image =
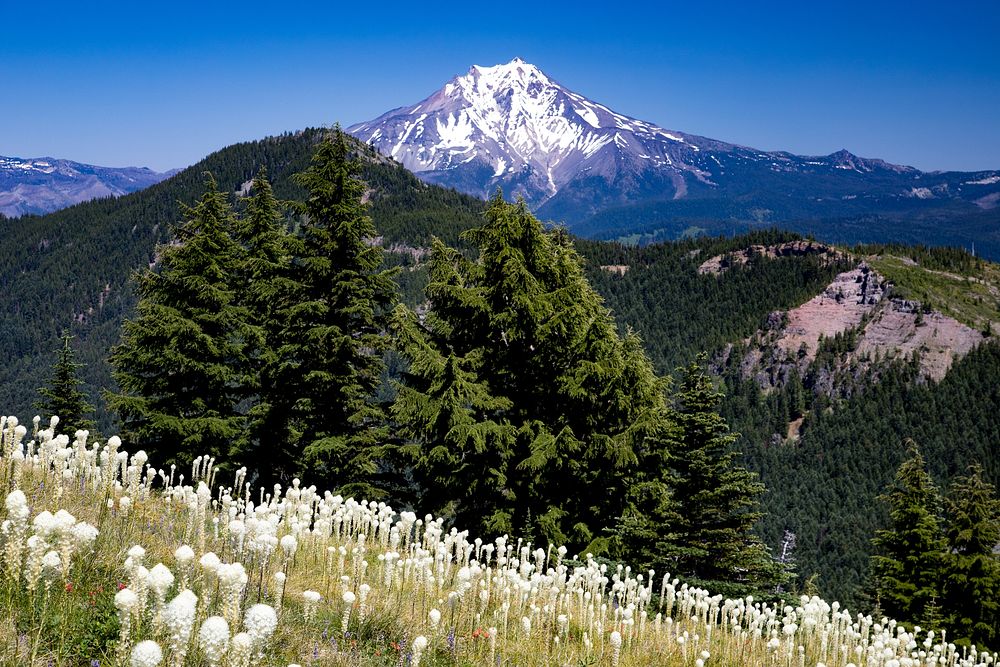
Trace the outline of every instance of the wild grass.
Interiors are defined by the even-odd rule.
[[[219,480],[213,461],[197,460],[189,471],[153,469],[142,454],[120,452],[118,440],[88,444],[82,431],[73,442],[49,429],[28,431],[6,417],[0,424],[0,470],[7,486],[2,533],[3,573],[0,587],[0,662],[4,665],[216,665],[224,667],[255,665],[431,666],[730,665],[990,665],[997,656],[960,651],[938,636],[882,619],[857,616],[817,598],[802,598],[799,605],[776,608],[748,599],[727,600],[665,576],[602,565],[585,555],[571,562],[565,549],[527,544],[502,537],[487,542],[445,526],[443,519],[396,512],[383,504],[358,502],[296,483],[287,489],[251,490],[238,471],[234,479]],[[67,514],[98,529],[96,540],[71,542]],[[23,492],[29,518],[20,525],[17,490]],[[30,581],[42,558],[47,563],[33,588]],[[196,595],[187,623],[181,611]],[[70,556],[56,562],[49,552]],[[272,613],[277,627],[264,627]]]
[[[952,272],[935,270],[920,266],[911,260],[891,255],[882,255],[868,258],[874,269],[894,284],[894,293],[904,298],[919,301],[973,328],[983,330],[989,322],[1000,323],[1000,269],[997,265],[984,262],[981,269],[968,276]]]

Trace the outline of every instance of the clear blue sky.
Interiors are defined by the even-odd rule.
[[[1000,169],[1000,2],[990,1],[838,2],[607,2],[594,6],[579,2],[432,3],[271,1],[267,3],[162,2],[59,2],[0,0],[0,155],[61,157],[110,166],[183,167],[228,144],[310,126],[365,121],[391,108],[418,101],[473,64],[491,65],[520,56],[571,88],[618,111],[670,128],[761,148],[822,155],[840,149],[927,169]]]

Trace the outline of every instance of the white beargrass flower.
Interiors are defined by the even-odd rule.
[[[274,574],[274,605],[276,612],[280,613],[282,607],[285,584],[287,578],[284,572],[279,571]]]
[[[422,655],[428,644],[426,636],[420,635],[413,640],[412,647],[412,658],[411,667],[419,667],[419,665]]]
[[[198,598],[191,590],[183,590],[167,604],[163,614],[163,622],[169,635],[169,645],[174,664],[182,665],[185,657],[196,619]]]
[[[216,667],[224,656],[228,648],[230,638],[229,625],[224,617],[218,616],[208,617],[202,624],[199,633],[199,646],[210,666]]]
[[[246,632],[241,632],[233,636],[230,644],[229,653],[229,659],[228,663],[229,667],[248,667],[252,657],[255,643],[251,636]]]
[[[292,535],[284,535],[280,540],[280,545],[285,555],[286,559],[291,559],[294,555],[298,546],[296,538]]]
[[[244,625],[246,632],[256,645],[262,644],[272,635],[276,628],[278,621],[276,611],[271,606],[264,604],[255,604],[247,610],[244,619]]]
[[[235,626],[238,622],[240,615],[240,604],[244,587],[248,581],[248,576],[243,565],[238,562],[219,565],[216,571],[216,575],[218,579],[223,616]]]
[[[428,615],[430,623],[432,629],[437,629],[441,619],[441,613],[437,608],[432,608]]]
[[[144,566],[140,565],[132,569],[132,574],[130,578],[129,585],[135,592],[139,599],[139,610],[141,614],[146,609],[149,590],[149,578],[150,572]]]
[[[46,581],[48,586],[51,582],[59,577],[62,567],[62,561],[58,552],[51,550],[44,554],[41,560],[42,570],[42,574]]]
[[[20,489],[13,490],[6,496],[5,505],[10,519],[13,520],[17,519],[26,522],[30,514],[26,496]]]
[[[80,522],[73,525],[72,532],[75,543],[76,549],[81,552],[86,552],[93,544],[96,540],[99,534],[98,528],[86,522]]]
[[[129,549],[126,555],[131,561],[134,567],[141,565],[145,556],[146,551],[141,545],[135,545]]]
[[[180,587],[183,588],[187,586],[188,580],[195,555],[194,551],[189,545],[182,545],[174,551],[174,557],[177,564],[177,568],[180,574]]]
[[[522,632],[526,638],[530,637],[532,625],[530,617],[524,615],[521,620],[521,624]]]
[[[30,515],[27,499],[23,491],[17,489],[7,494],[5,502],[8,516],[8,522],[4,537],[4,561],[9,578],[16,578],[21,568],[22,555],[25,547],[24,540]]]
[[[186,566],[191,564],[195,556],[193,549],[187,545],[182,545],[175,550],[174,555],[176,561],[179,566]]]
[[[154,594],[157,613],[161,610],[164,604],[166,595],[170,587],[173,585],[175,578],[172,572],[163,563],[158,563],[149,572],[148,580],[150,588]]]
[[[161,648],[155,641],[150,640],[146,640],[136,645],[132,652],[130,663],[131,667],[156,667],[162,660],[163,656]]]
[[[118,591],[114,597],[114,604],[121,614],[128,615],[135,613],[138,607],[139,601],[138,597],[134,591],[127,587]]]
[[[622,644],[622,636],[617,630],[612,632],[609,639],[612,649],[612,657],[611,661],[613,667],[617,667],[619,663]]]
[[[342,599],[345,606],[342,618],[342,631],[347,632],[349,624],[352,607],[356,600],[356,597],[354,593],[350,591],[345,591],[342,596]]]
[[[307,590],[302,593],[304,603],[303,608],[303,612],[306,622],[311,621],[315,615],[317,606],[321,598],[320,593],[311,590]]]
[[[219,558],[214,552],[207,552],[199,559],[199,563],[205,573],[214,575],[217,571],[221,563]]]

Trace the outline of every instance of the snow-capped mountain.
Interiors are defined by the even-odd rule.
[[[661,128],[617,113],[562,86],[533,65],[516,58],[509,63],[490,67],[473,66],[466,75],[455,77],[440,90],[416,105],[393,110],[370,122],[352,126],[348,131],[389,155],[428,181],[451,185],[476,194],[489,195],[498,185],[522,195],[534,206],[542,204],[581,173],[613,180],[627,171],[661,170],[677,193],[684,194],[682,173],[707,182],[711,176],[689,158],[702,149],[731,150],[733,146]]]
[[[85,201],[101,197],[118,196],[146,188],[170,176],[175,172],[159,173],[146,168],[127,167],[123,168],[100,167],[61,159],[45,158],[26,159],[0,156],[0,214],[9,217],[15,217],[25,214],[43,214]]]
[[[417,104],[392,110],[371,121],[351,126],[347,131],[403,164],[424,180],[486,198],[501,186],[506,195],[520,195],[543,217],[565,221],[574,229],[589,225],[588,219],[619,209],[660,202],[655,212],[638,214],[640,228],[651,220],[680,215],[689,221],[703,218],[744,219],[760,222],[867,214],[878,211],[937,206],[959,199],[970,211],[996,207],[1000,186],[990,181],[995,172],[972,174],[933,174],[875,159],[860,158],[846,151],[815,157],[798,156],[785,152],[768,152],[673,130],[623,115],[560,85],[537,67],[516,58],[508,63],[489,67],[475,66]]]

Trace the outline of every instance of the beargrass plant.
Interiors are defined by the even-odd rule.
[[[117,438],[91,444],[83,431],[71,441],[51,427],[29,431],[12,416],[0,419],[0,470],[6,485],[0,536],[0,662],[4,665],[72,665],[148,667],[287,665],[399,666],[540,665],[664,665],[855,666],[890,667],[995,665],[998,656],[949,644],[946,636],[884,618],[856,615],[816,597],[802,597],[797,605],[771,606],[748,597],[729,600],[666,575],[599,563],[585,553],[570,561],[565,549],[535,545],[504,536],[488,541],[447,526],[443,518],[396,511],[383,503],[346,498],[294,481],[286,488],[251,489],[240,470],[232,480],[217,479],[214,460],[199,457],[188,471],[157,469],[142,452],[126,453]]]

